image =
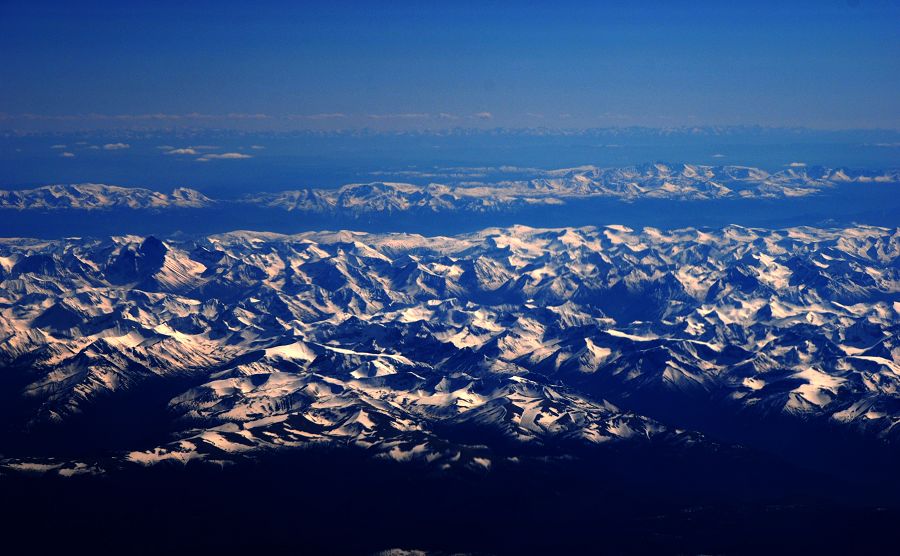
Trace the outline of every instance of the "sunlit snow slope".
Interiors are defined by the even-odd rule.
[[[66,474],[118,465],[153,465],[163,461],[229,462],[308,445],[346,446],[381,458],[451,468],[489,469],[499,460],[563,455],[576,447],[646,442],[684,445],[709,442],[702,433],[684,432],[682,416],[701,408],[757,424],[761,432],[785,422],[896,447],[900,435],[900,230],[874,228],[761,230],[738,227],[668,232],[611,227],[569,229],[497,228],[455,237],[426,237],[406,234],[310,233],[293,236],[242,232],[192,239],[165,240],[133,236],[52,241],[0,239],[0,371],[3,375],[5,435],[40,442],[39,431],[51,431],[103,404],[151,386],[170,390],[158,407],[167,417],[167,431],[132,449],[88,454],[91,465],[19,452],[3,461],[6,469],[50,469]]]

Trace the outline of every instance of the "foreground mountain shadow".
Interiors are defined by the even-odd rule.
[[[234,552],[267,549],[314,554],[369,554],[390,548],[486,554],[540,554],[565,552],[619,554],[686,553],[752,554],[762,552],[889,553],[891,524],[900,516],[898,508],[871,495],[822,477],[743,452],[680,452],[624,449],[598,451],[548,465],[522,465],[497,468],[486,474],[447,475],[430,473],[426,468],[374,461],[344,452],[309,450],[218,470],[202,467],[171,467],[99,478],[10,480],[2,477],[4,546],[10,549],[30,543],[36,549],[84,548],[149,553],[161,550]]]

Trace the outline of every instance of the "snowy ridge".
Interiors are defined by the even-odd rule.
[[[380,458],[478,470],[521,453],[566,453],[567,447],[626,442],[706,443],[705,439],[630,410],[628,404],[667,399],[672,403],[717,404],[736,414],[825,425],[894,446],[900,439],[900,230],[875,228],[761,230],[732,226],[716,230],[633,230],[626,227],[536,229],[519,226],[451,237],[333,232],[286,235],[246,232],[168,241],[130,236],[96,240],[0,240],[0,369],[23,388],[10,393],[26,411],[10,418],[21,428],[65,422],[101,401],[141,388],[150,381],[190,384],[163,404],[175,431],[152,446],[115,456],[119,461],[145,465],[166,461],[232,461],[278,450],[319,444],[353,446]]]
[[[591,197],[606,197],[624,200],[649,199],[701,200],[738,198],[775,198],[808,196],[843,183],[877,183],[900,182],[900,171],[876,173],[823,168],[794,168],[772,173],[756,168],[732,166],[721,166],[649,164],[620,168],[602,168],[591,166],[547,171],[533,170],[533,177],[495,182],[479,182],[477,177],[466,179],[464,174],[447,183],[434,183],[422,186],[405,183],[379,182],[347,185],[336,190],[314,189],[255,195],[244,199],[248,203],[294,211],[317,212],[391,212],[415,210],[480,212],[528,206],[562,204],[568,199]]]
[[[520,179],[482,182],[479,173],[468,177],[464,172],[445,182],[423,185],[395,182],[378,182],[349,184],[336,189],[312,188],[282,192],[253,194],[237,201],[214,200],[194,190],[179,187],[169,194],[143,189],[94,184],[56,185],[21,191],[0,191],[0,208],[25,210],[40,209],[100,209],[123,208],[137,209],[202,208],[218,204],[236,204],[320,214],[345,214],[399,212],[419,210],[428,212],[447,211],[478,212],[514,209],[528,206],[565,204],[566,200],[590,197],[606,197],[628,201],[640,199],[696,200],[800,197],[817,194],[826,189],[848,183],[867,184],[900,182],[900,171],[864,172],[816,167],[791,168],[772,173],[757,168],[736,166],[676,165],[658,163],[618,168],[603,168],[591,166],[554,170],[532,169]]]
[[[187,208],[200,208],[210,206],[214,202],[198,191],[186,188],[177,188],[167,194],[141,188],[132,188],[99,184],[74,184],[70,185],[53,185],[24,190],[0,190],[0,208],[26,210],[63,209],[84,209],[88,210],[118,208],[139,209]]]

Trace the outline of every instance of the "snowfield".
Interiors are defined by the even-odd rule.
[[[5,469],[69,474],[117,465],[153,465],[165,461],[227,463],[281,450],[326,444],[366,451],[373,457],[450,469],[490,470],[501,459],[566,455],[570,447],[649,442],[677,445],[709,443],[702,431],[685,431],[666,422],[680,407],[707,407],[766,425],[773,416],[804,426],[833,428],[895,448],[900,435],[900,230],[861,226],[843,229],[685,229],[668,232],[624,227],[540,229],[519,226],[451,237],[333,232],[284,235],[247,232],[165,240],[132,236],[103,239],[0,240],[0,366],[6,385],[3,416],[14,435],[38,435],[114,399],[160,385],[173,391],[156,408],[168,419],[166,431],[138,450],[102,452],[69,463],[21,454],[3,460]]]

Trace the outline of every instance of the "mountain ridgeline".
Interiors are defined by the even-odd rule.
[[[472,170],[462,170],[449,174],[438,174],[446,183],[417,184],[394,182],[353,183],[336,189],[311,188],[265,193],[254,193],[232,200],[213,199],[197,191],[181,187],[167,194],[146,189],[97,184],[52,185],[33,189],[0,191],[0,208],[24,210],[106,209],[123,208],[135,209],[208,208],[223,202],[311,213],[378,213],[418,210],[468,212],[496,211],[536,205],[555,205],[570,199],[605,197],[629,201],[644,199],[698,200],[802,197],[817,194],[841,184],[900,183],[899,171],[867,172],[819,167],[797,167],[775,172],[749,167],[735,166],[669,165],[659,163],[619,168],[603,168],[592,166],[555,170],[518,169],[515,178],[484,182],[485,174]]]
[[[775,453],[787,460],[839,473],[847,445],[873,454],[896,455],[900,435],[900,230],[872,227],[764,230],[732,226],[717,230],[637,231],[621,226],[564,229],[498,228],[452,237],[342,232],[294,235],[241,232],[191,239],[124,236],[105,239],[3,240],[0,246],[2,360],[7,470],[43,469],[68,474],[181,462],[236,462],[308,446],[336,446],[374,459],[422,465],[446,472],[481,469],[577,454],[588,447],[647,444],[675,449],[745,445]],[[71,432],[88,416],[101,415],[113,406],[123,442],[91,429],[83,439]],[[822,450],[805,461],[790,446]],[[64,429],[69,442],[42,442]],[[141,403],[120,403],[136,393],[143,394]]]

